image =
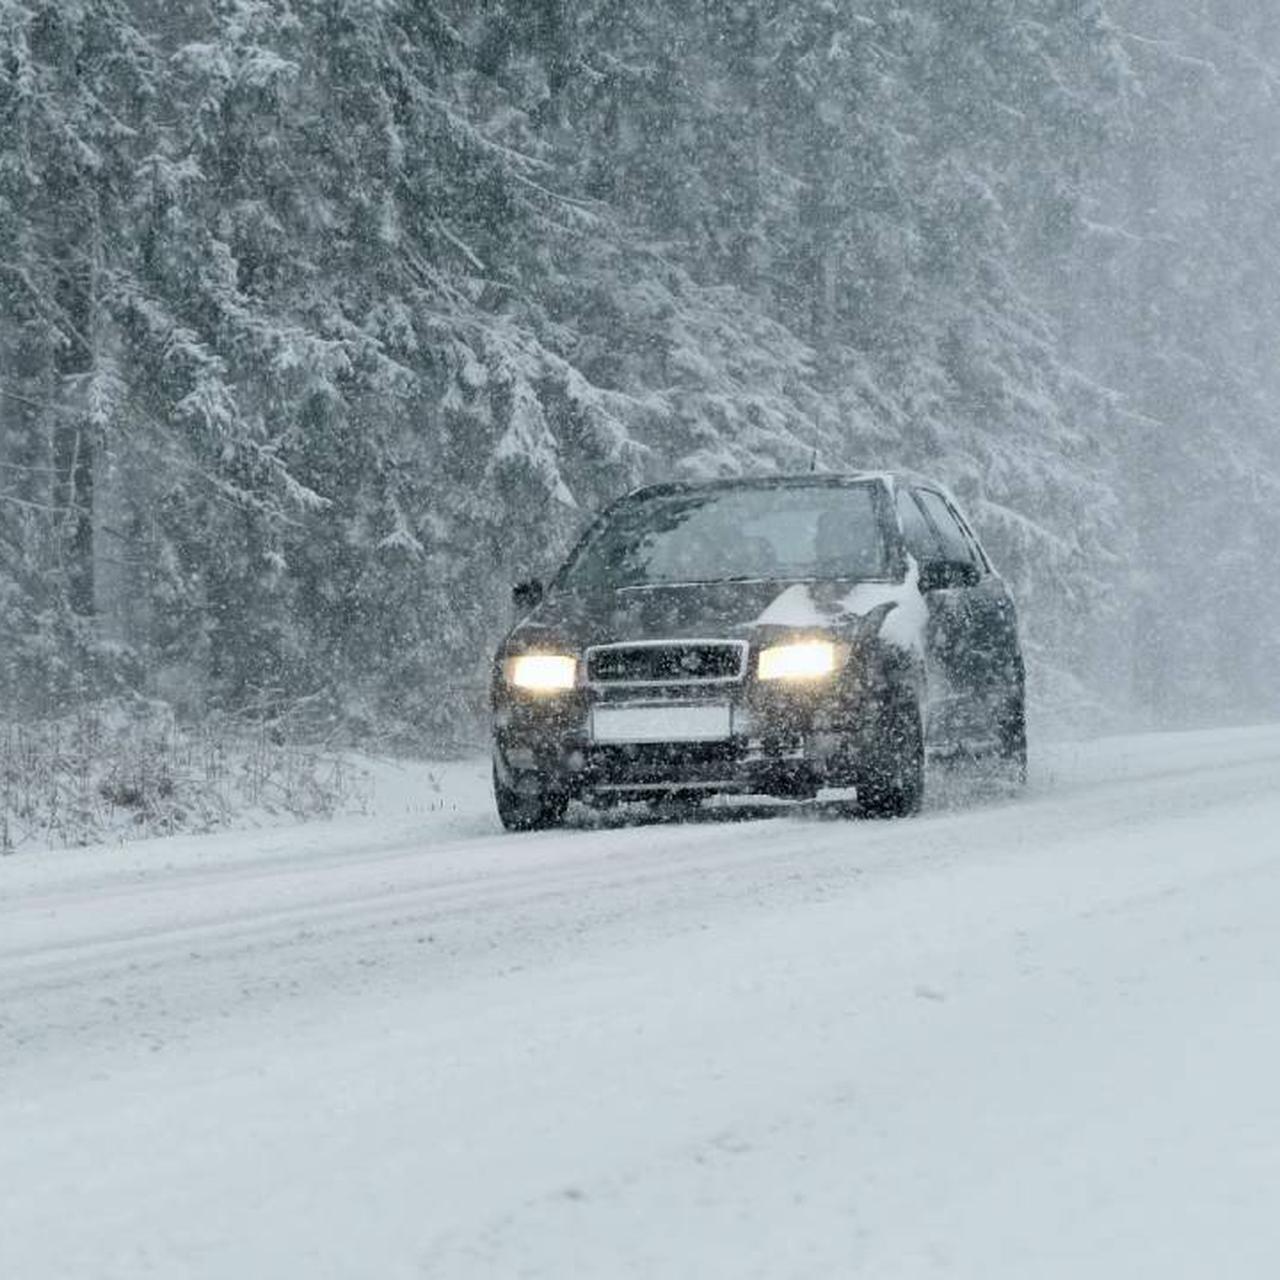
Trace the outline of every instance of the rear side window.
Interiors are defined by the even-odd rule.
[[[909,553],[920,563],[940,558],[941,551],[937,536],[923,515],[912,493],[904,488],[898,488],[896,496],[897,510],[905,544]]]
[[[977,558],[973,546],[948,505],[940,495],[930,490],[919,490],[916,495],[940,537],[944,557],[950,561],[977,565]]]

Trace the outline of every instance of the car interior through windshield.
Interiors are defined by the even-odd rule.
[[[742,489],[668,494],[624,505],[612,514],[566,569],[562,585],[570,589],[618,589],[630,586],[697,583],[747,579],[877,578],[886,573],[886,552],[870,485]]]

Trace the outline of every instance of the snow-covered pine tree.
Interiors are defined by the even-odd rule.
[[[1274,445],[1265,319],[1280,293],[1230,254],[1275,261],[1274,218],[1221,193],[1272,180],[1264,70],[1242,53],[1231,86],[1196,78],[1216,35],[1201,4],[1153,38],[1140,0],[1067,4],[1052,0],[964,7],[933,0],[798,3],[410,0],[221,0],[198,8],[140,0],[0,0],[0,231],[11,248],[0,271],[0,585],[4,699],[34,708],[110,687],[137,686],[187,706],[320,706],[347,724],[435,741],[467,733],[510,580],[549,567],[593,508],[642,479],[806,466],[911,465],[951,480],[977,513],[1023,599],[1041,702],[1113,699],[1126,673],[1113,637],[1132,626],[1129,528],[1143,511],[1151,556],[1147,618],[1190,550],[1173,515],[1141,500],[1143,424],[1174,422],[1160,460],[1175,486],[1212,458],[1223,481],[1253,477],[1247,537],[1226,542],[1217,582],[1247,581],[1249,546],[1266,546]],[[1223,22],[1260,56],[1275,44],[1262,17],[1235,0]],[[1191,269],[1163,270],[1160,238],[1198,235],[1212,248]],[[1139,171],[1178,197],[1138,227]],[[1183,666],[1223,637],[1210,623],[1183,631]],[[1215,147],[1223,118],[1247,121],[1237,147]],[[1204,600],[1205,617],[1241,606],[1238,590]],[[1206,499],[1197,522],[1223,518]],[[1177,151],[1202,157],[1191,175]]]

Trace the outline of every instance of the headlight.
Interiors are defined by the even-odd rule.
[[[518,656],[507,661],[507,680],[513,686],[528,692],[545,693],[573,690],[576,682],[577,660],[573,656],[531,653]]]
[[[763,681],[783,679],[790,680],[815,679],[830,675],[836,668],[836,646],[829,641],[814,640],[775,646],[761,651],[758,662],[758,678]]]

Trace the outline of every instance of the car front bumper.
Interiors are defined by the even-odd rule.
[[[719,689],[694,700],[686,693],[665,698],[616,699],[583,689],[550,700],[500,698],[494,708],[494,764],[504,785],[518,791],[558,791],[593,802],[649,798],[672,794],[741,793],[795,798],[811,795],[823,788],[856,786],[859,769],[880,739],[882,699],[865,689],[835,679],[818,687],[793,688],[737,687],[728,696]],[[642,707],[669,713],[674,724],[684,708],[728,705],[730,717],[728,734],[710,741],[600,741],[593,731],[593,707]]]

